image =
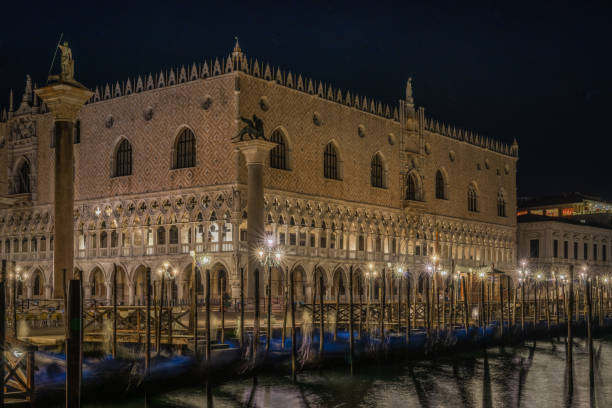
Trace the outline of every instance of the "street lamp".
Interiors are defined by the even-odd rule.
[[[191,251],[192,259],[192,277],[193,281],[192,292],[192,305],[194,312],[194,340],[196,341],[194,347],[196,358],[198,357],[197,346],[197,282],[198,284],[194,262],[200,270],[205,269],[205,278],[206,290],[205,297],[206,313],[205,317],[206,347],[206,359],[208,364],[210,360],[211,349],[210,322],[210,271],[208,267],[212,259],[207,255],[202,255],[198,258],[195,254],[195,251]]]
[[[273,267],[278,267],[281,263],[283,255],[282,248],[274,246],[274,240],[270,237],[266,239],[266,243],[267,244],[257,250],[258,259],[262,266],[268,268],[267,301],[267,323],[266,346],[266,353],[268,353],[270,348],[271,336],[271,287],[272,281],[271,276]],[[258,333],[256,333],[256,341],[258,341]],[[256,297],[259,298],[259,293],[256,293]],[[256,307],[258,309],[258,301]]]

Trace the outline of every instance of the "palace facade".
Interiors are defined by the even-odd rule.
[[[75,162],[75,267],[83,271],[86,298],[110,300],[113,265],[117,265],[118,295],[123,304],[143,303],[145,267],[157,271],[166,261],[178,273],[168,292],[176,302],[187,299],[192,259],[189,251],[210,255],[214,297],[221,291],[220,278],[226,278],[228,295],[238,298],[240,268],[247,266],[247,172],[244,156],[231,141],[254,115],[263,120],[265,136],[277,144],[270,152],[263,173],[265,193],[265,230],[283,247],[285,267],[296,269],[297,300],[309,299],[315,268],[323,273],[327,298],[334,298],[338,290],[343,294],[350,264],[360,278],[371,262],[377,271],[391,263],[403,263],[416,277],[436,253],[440,268],[449,269],[453,259],[458,269],[494,264],[497,270],[516,270],[516,169],[518,144],[508,145],[433,120],[414,103],[410,79],[403,98],[395,107],[247,58],[237,44],[229,57],[133,78],[96,88],[93,98],[82,108],[75,126],[74,142]],[[16,263],[25,271],[19,293],[28,299],[52,296],[54,127],[52,116],[34,94],[29,76],[18,107],[11,92],[8,110],[0,116],[0,205],[0,257]],[[281,296],[284,272],[273,269],[272,296]]]

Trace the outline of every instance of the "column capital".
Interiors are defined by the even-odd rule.
[[[255,139],[253,140],[242,141],[240,142],[235,142],[234,145],[237,150],[243,153],[247,162],[247,165],[255,164],[259,164],[263,165],[265,161],[270,150],[274,148],[278,144],[260,139]]]
[[[70,82],[62,82],[54,83],[43,88],[36,89],[35,92],[47,105],[49,109],[54,116],[55,120],[60,121],[67,121],[74,122],[79,111],[86,102],[94,94],[75,80]]]

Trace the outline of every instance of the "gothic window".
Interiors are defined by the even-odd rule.
[[[445,180],[444,176],[442,172],[443,171],[438,170],[436,173],[435,182],[435,190],[436,198],[439,199],[447,199]]]
[[[157,245],[165,245],[165,228],[162,226],[161,226],[157,228]]]
[[[14,190],[16,194],[23,194],[31,192],[30,187],[30,165],[27,160],[23,160],[17,171]]]
[[[498,194],[497,201],[497,212],[498,216],[502,217],[506,217],[506,203],[504,195],[502,191],[501,190]]]
[[[194,133],[189,129],[183,129],[179,135],[176,142],[175,153],[175,164],[174,168],[178,169],[183,168],[194,167],[196,162],[196,142]]]
[[[178,244],[178,228],[174,225],[170,227],[169,234],[169,243],[172,245]]]
[[[365,249],[365,240],[363,235],[359,235],[358,240],[358,250],[360,251],[364,251]]]
[[[478,212],[478,201],[477,192],[475,186],[471,183],[468,188],[467,196],[468,204],[468,211],[473,212]]]
[[[38,296],[42,295],[41,290],[40,274],[37,273],[34,280],[33,289],[33,294],[34,296]]]
[[[406,195],[406,200],[410,200],[415,201],[421,200],[421,198],[417,176],[415,173],[410,173],[407,178]]]
[[[132,149],[131,145],[127,139],[123,139],[120,143],[117,149],[115,157],[115,176],[118,177],[127,176],[132,174]]]
[[[118,247],[118,234],[116,230],[112,230],[111,235],[111,247],[114,248]]]
[[[5,252],[6,254],[10,253],[10,241],[11,240],[7,239],[5,241]]]
[[[331,179],[340,180],[338,157],[337,151],[334,145],[331,142],[326,145],[324,152],[324,178]]]
[[[270,141],[276,143],[276,145],[270,152],[270,167],[272,168],[288,170],[289,169],[288,160],[288,148],[282,131],[278,129],[272,133]]]
[[[373,156],[371,163],[371,186],[380,188],[384,188],[385,186],[383,161],[381,156],[378,153]]]
[[[21,248],[22,252],[28,252],[28,240],[27,238],[23,238],[22,242],[22,246]]]
[[[37,246],[37,242],[36,238],[32,238],[31,241],[31,247],[30,245],[31,252],[37,252],[38,250]]]

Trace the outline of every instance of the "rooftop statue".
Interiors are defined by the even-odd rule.
[[[246,134],[248,138],[247,140],[254,140],[258,139],[267,140],[264,134],[264,130],[263,121],[254,114],[252,120],[247,118],[241,117],[241,120],[246,124],[233,139],[235,141],[239,141],[241,142],[245,140],[244,138]]]

